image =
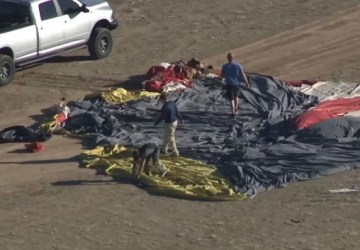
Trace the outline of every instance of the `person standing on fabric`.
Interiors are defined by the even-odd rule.
[[[232,116],[235,117],[236,113],[239,108],[239,100],[237,94],[240,88],[240,84],[245,82],[247,87],[249,87],[249,83],[245,74],[242,66],[240,63],[234,62],[235,55],[232,53],[228,53],[227,55],[228,63],[227,63],[222,66],[221,75],[225,80],[226,92],[226,94],[230,102]]]
[[[156,127],[160,122],[164,120],[165,124],[165,128],[162,149],[162,153],[167,154],[168,152],[169,146],[172,153],[173,155],[178,157],[179,156],[179,152],[177,148],[176,143],[175,134],[178,123],[178,119],[182,125],[183,124],[183,120],[181,115],[177,107],[176,102],[172,101],[168,101],[166,96],[163,92],[160,97],[160,100],[163,104],[161,111],[161,113],[158,119],[155,123]]]

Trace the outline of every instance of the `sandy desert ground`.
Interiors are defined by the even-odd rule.
[[[353,171],[315,180],[293,184],[288,187],[259,194],[253,199],[236,202],[197,202],[154,196],[132,185],[116,184],[104,177],[94,175],[93,171],[78,168],[76,158],[85,148],[78,140],[57,136],[45,143],[46,151],[34,154],[23,153],[23,143],[0,145],[0,249],[56,249],[60,250],[111,249],[309,249],[360,249],[360,193],[330,194],[329,189],[360,185],[360,171]],[[138,77],[152,65],[160,62],[197,57],[216,66],[223,64],[225,54],[231,49],[236,52],[247,71],[269,74],[285,79],[331,79],[360,82],[360,9],[358,0],[258,0],[188,1],[158,0],[116,1],[109,1],[123,25],[114,33],[115,43],[114,51],[110,57],[101,61],[88,61],[87,50],[70,53],[17,73],[16,80],[10,85],[0,89],[0,127],[4,128],[12,125],[31,125],[41,117],[41,110],[51,106],[64,96],[70,100],[80,98],[93,91],[110,87],[135,84]]]

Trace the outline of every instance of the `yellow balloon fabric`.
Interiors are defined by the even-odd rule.
[[[162,178],[153,167],[151,175],[142,174],[139,179],[132,175],[132,154],[133,150],[120,145],[113,146],[100,146],[92,150],[87,151],[82,154],[82,158],[83,162],[86,167],[95,169],[99,172],[108,174],[115,179],[130,180],[134,180],[140,183],[151,193],[179,198],[214,201],[221,201],[240,200],[246,198],[246,196],[233,191],[231,182],[214,167],[192,159],[181,157],[161,156],[160,160],[167,169],[167,174]]]
[[[140,91],[127,91],[126,89],[122,88],[119,88],[115,89],[111,89],[106,91],[98,92],[91,94],[86,96],[85,99],[88,98],[99,96],[105,101],[108,102],[120,104],[126,103],[126,102],[140,99],[146,97],[152,97],[159,96],[160,94],[156,92]]]

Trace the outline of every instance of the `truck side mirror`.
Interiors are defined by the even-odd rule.
[[[85,13],[88,13],[89,11],[89,10],[85,4],[83,4],[80,8],[81,11]]]

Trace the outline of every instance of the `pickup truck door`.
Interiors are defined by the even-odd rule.
[[[48,54],[56,51],[60,49],[64,39],[64,28],[65,18],[61,15],[59,10],[56,6],[53,0],[41,0],[33,3],[33,10],[35,18],[37,23],[39,43],[39,54],[40,56]]]
[[[81,3],[71,0],[56,0],[58,3],[61,11],[61,15],[65,18],[64,33],[64,43],[68,46],[72,46],[86,43],[90,35],[90,18],[91,12],[85,13],[79,10],[80,5],[81,7]]]
[[[14,51],[14,58],[16,62],[21,62],[21,61],[29,59],[34,58],[37,56],[37,33],[36,26],[33,24],[28,25],[30,26],[25,27],[12,31],[8,33],[9,39],[16,39],[14,45],[13,43],[12,48]],[[26,39],[22,38],[26,37]]]

